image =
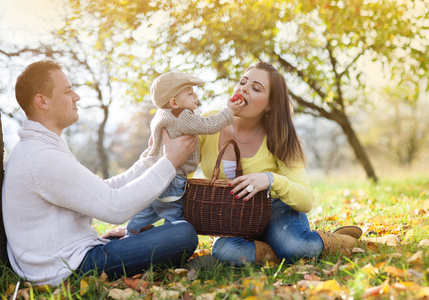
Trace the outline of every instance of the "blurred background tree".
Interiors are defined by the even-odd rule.
[[[69,68],[81,95],[92,100],[90,107],[97,107],[92,116],[83,116],[79,123],[88,134],[78,138],[75,131],[66,136],[77,152],[77,142],[87,138],[86,149],[80,146],[79,155],[105,178],[112,173],[112,168],[122,168],[114,149],[120,150],[120,143],[131,143],[124,129],[109,128],[110,106],[119,102],[126,106],[140,100],[135,112],[149,109],[148,102],[149,86],[156,75],[171,69],[190,72],[204,79],[202,99],[226,99],[244,69],[258,60],[271,61],[286,77],[297,112],[321,119],[316,122],[296,122],[302,126],[301,134],[315,166],[327,170],[358,162],[368,178],[377,181],[377,176],[367,151],[378,142],[369,136],[365,126],[375,105],[373,85],[370,68],[374,63],[381,64],[380,77],[384,77],[386,88],[401,86],[407,91],[407,98],[396,97],[398,103],[411,103],[409,99],[417,99],[417,94],[427,98],[427,85],[424,80],[428,65],[428,4],[424,1],[367,1],[359,0],[337,1],[308,0],[254,1],[195,1],[143,1],[67,0],[64,21],[52,34],[52,43],[45,46],[54,52],[43,54],[48,57],[62,52],[64,56],[54,56]],[[389,146],[385,143],[384,149],[395,156],[392,138]],[[93,122],[94,117],[99,128],[84,123]],[[415,139],[424,139],[425,135],[415,133]],[[95,153],[100,162],[97,166],[92,158]],[[8,62],[6,69],[14,69],[14,63]],[[386,125],[377,124],[371,123],[372,128]],[[345,141],[349,144],[351,151],[345,149]],[[3,110],[6,115],[14,115],[11,111]],[[21,65],[29,59],[20,58]],[[386,98],[376,97],[385,104]],[[89,106],[82,101],[79,106]],[[36,45],[35,50],[45,49]],[[408,138],[410,131],[404,131]],[[120,138],[114,137],[120,131]],[[143,117],[151,118],[151,113]],[[144,146],[147,141],[139,141]]]
[[[145,1],[131,0],[115,2],[70,0],[75,9],[82,9],[96,17],[105,20],[105,24],[126,24],[127,28],[138,31],[144,26],[149,26],[158,13],[164,17],[154,38],[149,43],[152,59],[159,62],[154,68],[161,71],[179,66],[191,70],[210,70],[216,73],[215,81],[234,82],[246,67],[258,60],[270,61],[286,74],[292,97],[296,101],[298,111],[331,120],[339,125],[368,177],[375,181],[377,177],[369,158],[356,133],[351,118],[354,106],[369,100],[365,95],[366,81],[362,76],[367,61],[379,60],[388,68],[394,68],[396,78],[400,83],[405,75],[417,84],[427,71],[428,63],[427,51],[428,43],[428,4],[424,1],[365,1],[361,0],[335,1],[318,0],[248,1],[191,0],[187,1]],[[126,40],[130,43],[138,43],[132,36]]]

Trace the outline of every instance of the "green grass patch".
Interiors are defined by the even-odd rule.
[[[332,231],[340,226],[349,225],[357,225],[363,228],[367,237],[383,236],[389,234],[396,234],[400,239],[400,244],[395,247],[382,246],[346,255],[333,255],[318,259],[302,260],[292,265],[285,264],[264,266],[248,265],[242,268],[235,268],[225,265],[219,265],[213,270],[201,270],[196,280],[188,280],[186,275],[180,274],[171,269],[163,270],[151,270],[143,274],[141,279],[148,285],[142,290],[133,292],[122,280],[111,282],[97,274],[70,280],[58,287],[39,288],[33,287],[21,280],[7,266],[0,266],[3,275],[0,281],[0,296],[10,300],[12,291],[20,281],[20,291],[26,290],[29,299],[118,299],[112,291],[127,293],[129,299],[244,299],[248,297],[255,299],[358,299],[372,297],[379,299],[424,299],[429,296],[429,248],[419,243],[429,239],[429,178],[420,177],[400,179],[382,179],[377,185],[367,182],[358,182],[350,180],[326,180],[313,183],[316,199],[315,206],[308,216],[313,230],[325,230]],[[200,236],[199,246],[196,253],[205,254],[211,251],[214,237]],[[94,225],[100,234],[115,227],[98,221]],[[21,294],[21,300],[26,298]]]

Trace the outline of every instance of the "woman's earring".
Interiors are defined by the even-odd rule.
[[[268,107],[265,111],[265,118],[267,118],[268,117],[270,112],[270,108]]]

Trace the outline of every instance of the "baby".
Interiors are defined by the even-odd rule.
[[[229,98],[227,107],[218,113],[204,118],[193,112],[197,107],[197,96],[192,88],[201,84],[202,80],[197,77],[178,72],[167,72],[156,78],[151,87],[150,92],[152,101],[158,108],[150,126],[152,143],[142,154],[141,160],[146,168],[150,168],[154,164],[163,156],[162,128],[166,128],[171,138],[175,138],[182,135],[210,135],[218,132],[233,122],[233,115],[237,114],[244,105],[243,101],[232,102]],[[181,165],[177,170],[176,176],[164,192],[151,204],[130,220],[127,226],[127,234],[137,234],[158,220],[163,219],[167,222],[184,219],[182,198],[186,189],[187,175],[197,169],[199,161],[199,145],[198,140],[195,150],[185,164]]]

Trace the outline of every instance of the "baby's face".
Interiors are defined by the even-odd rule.
[[[193,87],[187,87],[183,90],[175,97],[178,104],[180,108],[184,108],[192,110],[195,110],[197,107],[197,96],[194,92]]]

